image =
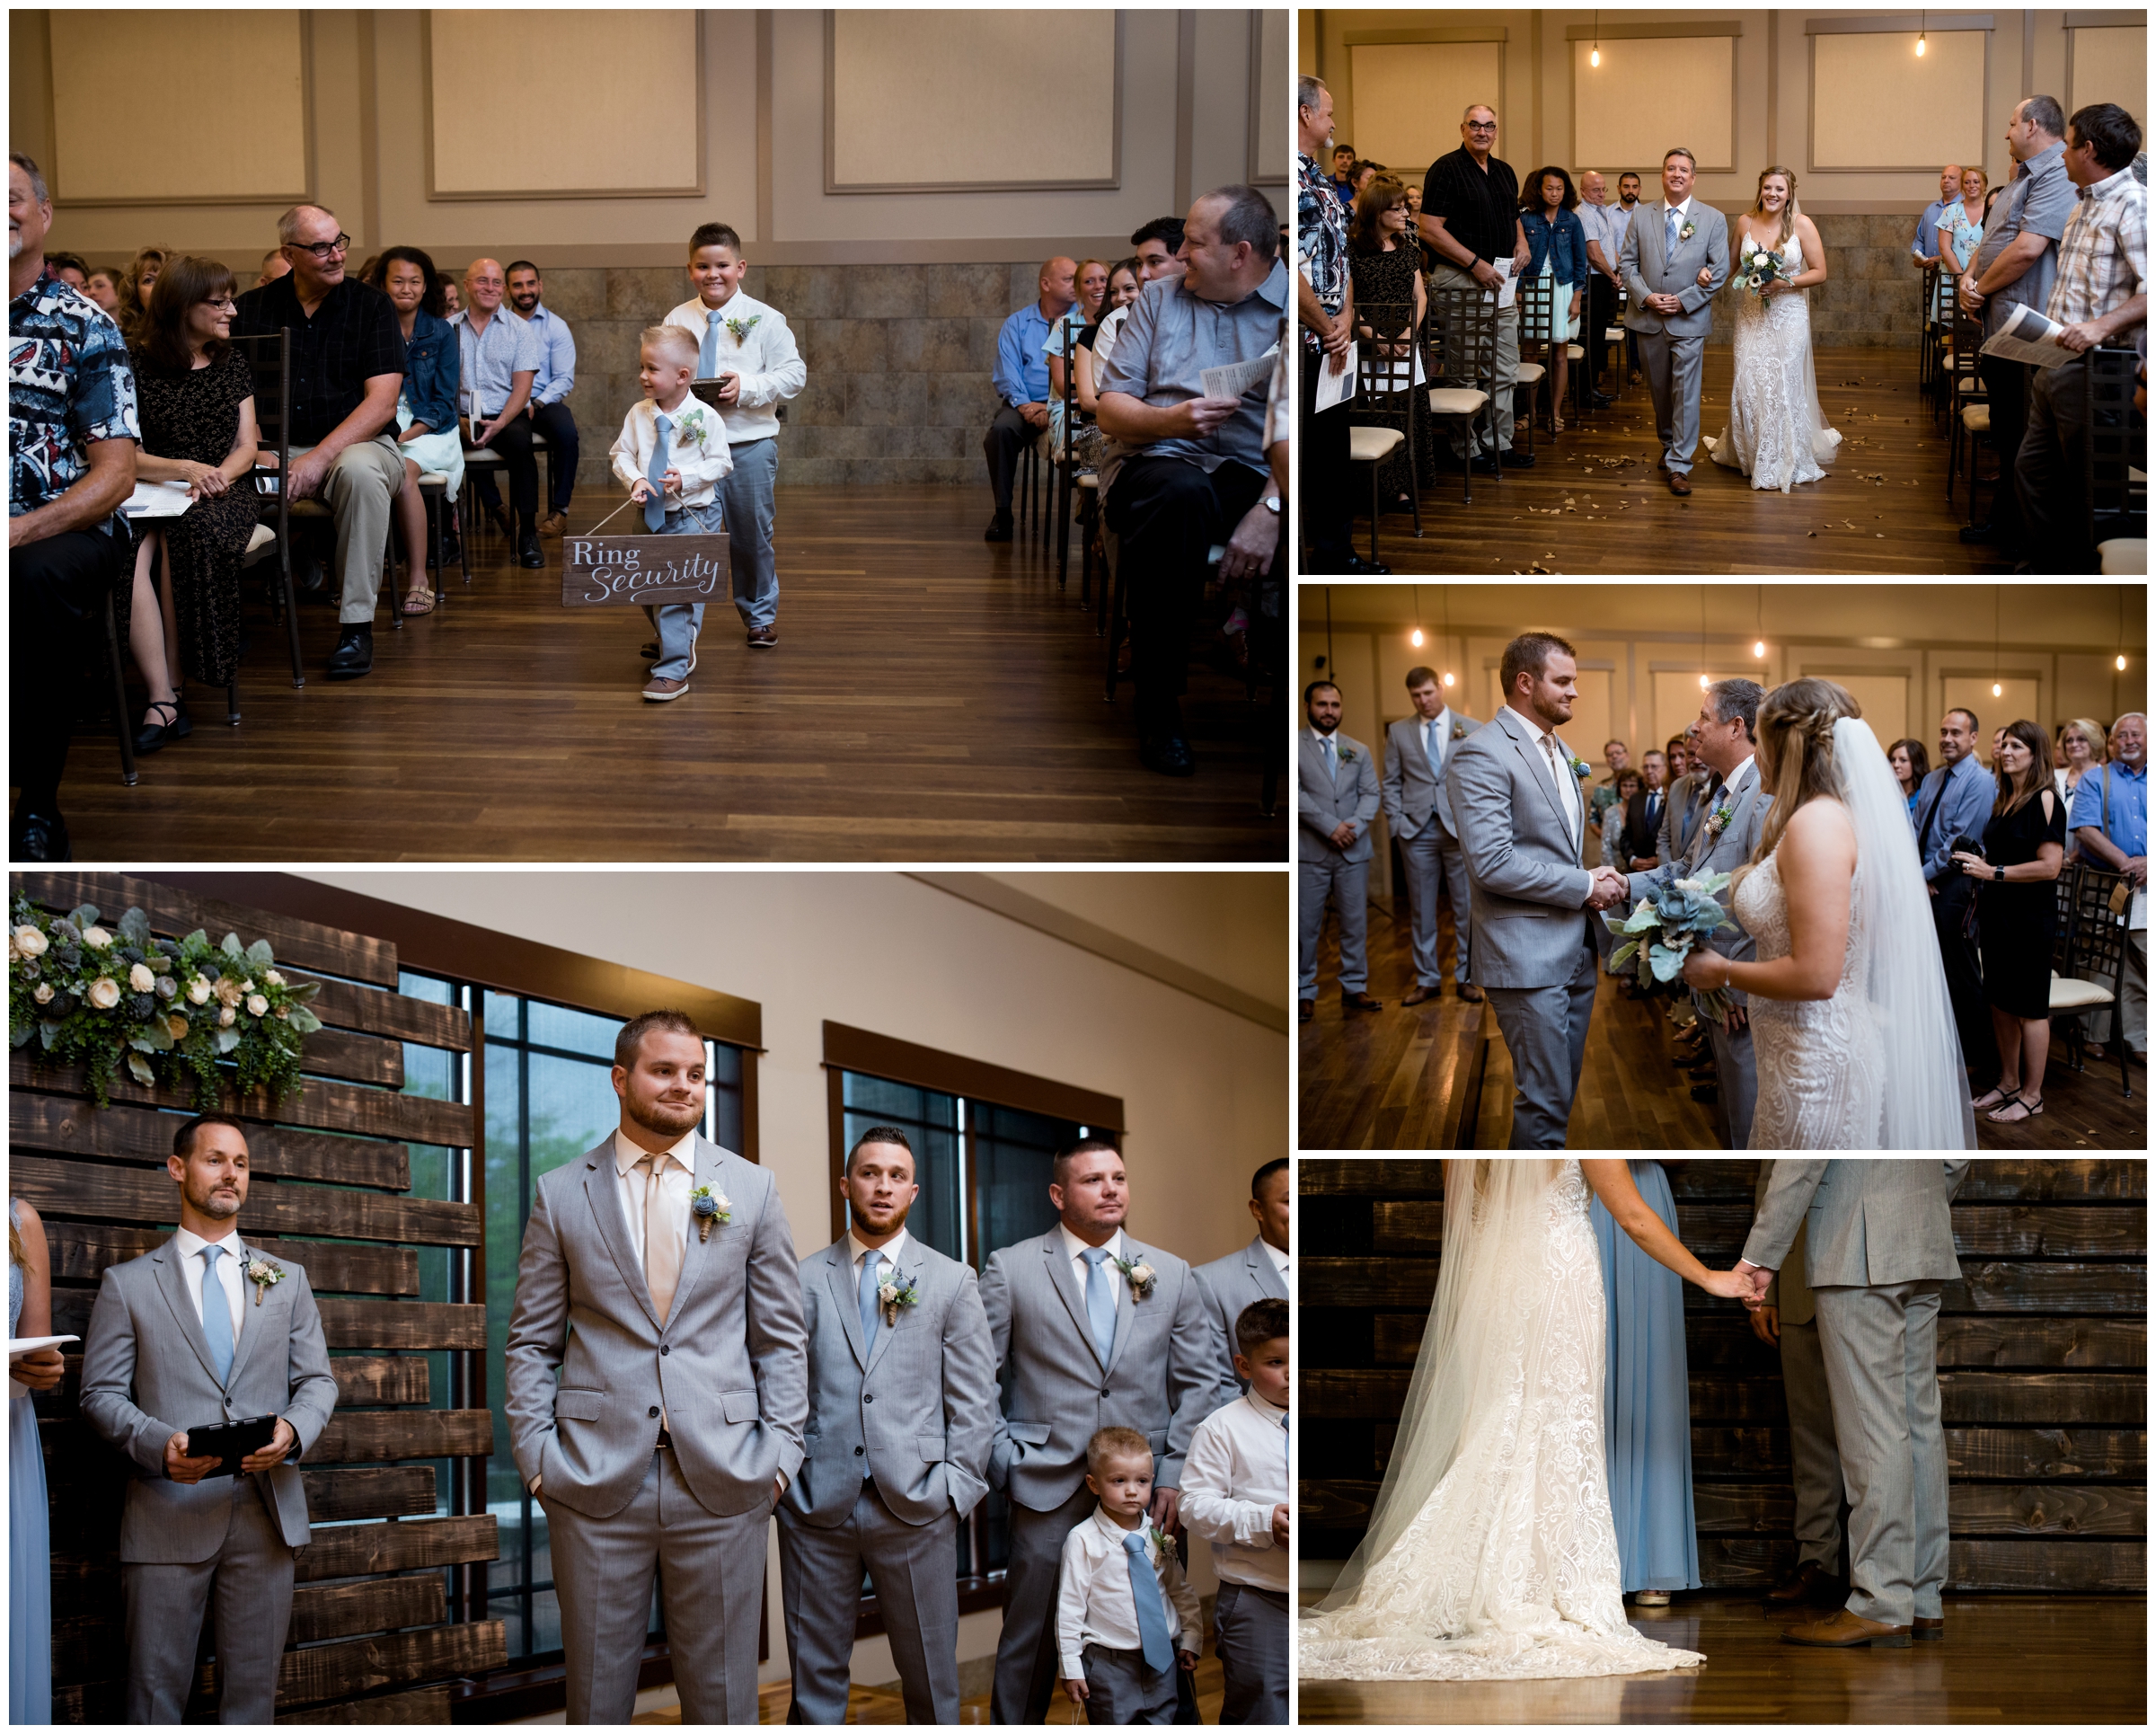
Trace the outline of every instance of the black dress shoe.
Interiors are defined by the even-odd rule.
[[[1965,544],[1987,544],[1997,540],[1996,529],[1990,522],[1965,526],[1958,531],[1958,539]]]
[[[1180,732],[1164,731],[1145,734],[1141,740],[1141,761],[1148,769],[1165,775],[1185,777],[1194,774],[1196,765],[1188,743]]]
[[[535,527],[526,520],[520,529],[517,542],[519,565],[523,568],[535,570],[543,568],[544,557],[540,546]]]
[[[356,678],[370,674],[372,664],[372,629],[369,624],[342,625],[338,641],[328,660],[326,673],[331,678]]]
[[[1534,466],[1537,461],[1536,454],[1507,449],[1500,455],[1503,466],[1509,468],[1525,468]]]
[[[1013,522],[1012,514],[1006,511],[999,511],[994,515],[989,525],[984,533],[984,540],[992,543],[1010,543],[1013,538]]]
[[[65,863],[72,861],[68,834],[62,816],[56,811],[49,814],[25,813],[18,815],[11,845],[11,859],[39,862]]]
[[[164,713],[167,721],[145,724],[136,737],[135,750],[138,756],[155,752],[169,741],[183,739],[191,734],[192,724],[182,701],[152,703],[147,708],[152,712]]]
[[[1313,1020],[1314,1013],[1314,1001],[1304,999],[1299,1001],[1298,1022],[1304,1024]]]
[[[1345,574],[1369,576],[1390,574],[1390,568],[1383,563],[1368,561],[1350,553],[1340,568]]]
[[[304,562],[296,578],[296,588],[301,593],[314,596],[320,595],[326,589],[328,575],[325,562],[320,559],[310,557]]]
[[[1691,1100],[1707,1105],[1714,1105],[1718,1099],[1718,1086],[1712,1083],[1692,1084],[1690,1091]]]
[[[1613,395],[1597,391],[1593,393],[1589,401],[1592,408],[1598,409],[1608,407],[1618,400]]]

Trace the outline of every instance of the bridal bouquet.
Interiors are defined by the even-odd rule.
[[[1613,969],[1637,959],[1639,983],[1644,991],[1673,994],[1683,990],[1672,986],[1690,953],[1709,936],[1726,927],[1735,928],[1716,898],[1731,879],[1727,871],[1698,879],[1678,879],[1658,886],[1625,920],[1605,911],[1603,919],[1610,933],[1627,941],[1611,955]],[[1701,991],[1699,997],[1701,1013],[1719,1020],[1732,1006],[1723,989]]]
[[[1767,286],[1779,279],[1788,282],[1793,276],[1780,252],[1758,247],[1756,243],[1746,238],[1736,281],[1763,300]]]

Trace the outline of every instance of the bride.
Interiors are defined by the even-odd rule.
[[[1763,785],[1775,799],[1752,858],[1733,884],[1733,912],[1756,942],[1756,960],[1741,962],[1696,950],[1684,963],[1683,980],[1697,989],[1733,987],[1748,995],[1758,1092],[1750,1145],[1755,1148],[1863,1150],[1975,1149],[1975,1121],[1916,846],[1898,782],[1851,694],[1830,680],[1806,676],[1768,692],[1756,712],[1756,756]]]
[[[1714,462],[1750,474],[1754,488],[1789,491],[1792,484],[1823,480],[1842,437],[1825,423],[1816,388],[1807,289],[1827,280],[1826,257],[1815,224],[1797,208],[1795,177],[1785,168],[1772,166],[1761,174],[1754,208],[1739,217],[1729,282],[1736,287],[1750,253],[1779,254],[1783,271],[1760,291],[1738,287],[1733,347],[1734,365],[1729,420],[1720,438],[1710,444]]]
[[[1642,1201],[1624,1160],[1511,1158],[1446,1163],[1443,1246],[1438,1284],[1386,1474],[1366,1536],[1326,1603],[1299,1623],[1299,1671],[1303,1679],[1525,1679],[1633,1674],[1697,1666],[1706,1658],[1643,1638],[1626,1623],[1604,1457],[1603,1412],[1607,1325],[1598,1248],[1588,1208],[1590,1189],[1644,1252],[1713,1295],[1741,1298],[1748,1285],[1733,1271],[1708,1271]]]

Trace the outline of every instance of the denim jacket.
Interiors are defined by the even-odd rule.
[[[459,353],[455,332],[447,322],[421,309],[416,312],[412,334],[407,345],[403,394],[415,421],[424,422],[431,431],[439,432],[452,427],[456,421]]]
[[[1585,283],[1589,272],[1585,232],[1574,211],[1560,209],[1554,222],[1539,211],[1524,211],[1519,217],[1532,253],[1524,276],[1530,278],[1538,275],[1554,249],[1554,279],[1570,288]]]

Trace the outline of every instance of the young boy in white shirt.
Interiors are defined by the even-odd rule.
[[[613,471],[643,508],[643,527],[649,534],[681,535],[718,534],[726,525],[719,491],[733,464],[723,423],[717,412],[690,398],[697,359],[694,341],[676,327],[660,324],[642,331],[640,341],[640,381],[648,395],[631,409],[611,452]],[[659,636],[643,650],[655,665],[641,695],[651,703],[668,702],[681,695],[695,666],[695,644],[704,605],[667,604],[644,609]]]
[[[743,620],[750,649],[773,648],[778,590],[773,542],[779,402],[797,396],[806,386],[806,367],[784,314],[741,291],[747,266],[739,236],[729,226],[715,223],[700,226],[691,236],[687,268],[699,294],[669,312],[665,323],[687,331],[698,347],[697,379],[720,379],[720,396],[735,465],[724,488],[734,602]]]
[[[1088,1441],[1086,1486],[1100,1501],[1095,1512],[1068,1533],[1061,1560],[1056,1619],[1059,1677],[1069,1700],[1084,1705],[1088,1723],[1106,1725],[1171,1725],[1178,1707],[1177,1672],[1195,1670],[1201,1640],[1198,1600],[1185,1580],[1172,1541],[1151,1526],[1145,1514],[1152,1496],[1153,1456],[1144,1435],[1127,1427],[1100,1429]]]
[[[1224,1672],[1223,1724],[1279,1725],[1288,1722],[1287,1681],[1289,1649],[1288,1303],[1268,1297],[1245,1307],[1236,1321],[1235,1371],[1250,1386],[1244,1394],[1206,1418],[1195,1431],[1183,1472],[1180,1513],[1188,1532],[1211,1543],[1220,1587],[1215,1606],[1215,1649]]]

